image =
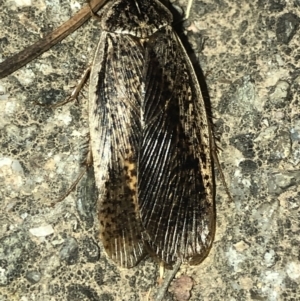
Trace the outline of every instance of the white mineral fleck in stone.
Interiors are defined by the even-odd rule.
[[[68,112],[60,113],[59,113],[55,115],[55,120],[59,120],[58,121],[63,123],[65,125],[69,125],[71,123],[72,119],[72,118],[69,111]]]
[[[16,78],[17,78],[19,82],[22,86],[26,86],[32,84],[35,78],[35,76],[34,72],[28,69],[21,69],[14,74]]]
[[[50,225],[44,225],[46,226],[42,226],[35,228],[33,228],[29,229],[29,232],[33,235],[39,237],[45,237],[54,233],[54,230],[52,226]]]
[[[287,97],[289,89],[289,83],[285,81],[279,81],[276,86],[274,91],[270,96],[270,101],[274,104],[280,104],[284,103]]]
[[[70,6],[72,10],[72,11],[76,11],[80,9],[82,6],[82,4],[77,1],[73,2],[72,3],[71,1]]]
[[[4,112],[5,114],[6,115],[10,116],[17,111],[17,103],[14,101],[10,101],[6,103],[5,106]]]
[[[248,244],[247,244],[243,241],[239,241],[241,242],[238,242],[234,245],[235,249],[239,252],[243,252],[245,250],[249,248]]]
[[[32,5],[32,1],[30,0],[15,0],[15,5],[18,7],[30,6]]]
[[[279,295],[279,291],[280,291],[283,284],[283,281],[285,277],[283,273],[280,271],[267,270],[262,276],[264,284],[263,283],[262,289],[261,287],[262,292],[268,296],[267,300],[270,301],[277,301],[281,300]]]
[[[286,270],[289,277],[294,280],[298,279],[300,276],[300,263],[292,262],[291,262],[287,264]]]
[[[22,178],[24,174],[23,168],[22,167],[18,160],[14,160],[8,157],[2,157],[4,158],[0,158],[0,174],[3,178],[6,186],[8,187],[12,187],[15,189],[19,189],[23,184],[23,180]]]
[[[11,166],[12,170],[16,172],[21,173],[23,174],[24,172],[22,167],[20,163],[18,163],[20,162],[16,160],[12,160]]]
[[[230,247],[228,251],[227,250],[226,255],[228,259],[229,264],[233,267],[236,272],[241,270],[241,267],[240,269],[239,264],[243,262],[245,257],[238,252],[232,247]]]
[[[265,265],[269,267],[273,266],[275,262],[275,252],[274,250],[270,250],[264,254],[264,257]]]
[[[9,158],[0,158],[0,168],[4,166],[8,166],[6,165],[10,166],[12,162],[13,161]]]

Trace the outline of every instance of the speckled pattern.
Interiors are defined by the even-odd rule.
[[[220,139],[220,160],[234,203],[229,201],[216,169],[216,194],[217,225],[215,241],[212,250],[204,262],[197,266],[182,266],[177,277],[185,275],[193,280],[190,300],[297,300],[300,281],[299,243],[300,122],[299,101],[300,69],[299,54],[300,42],[299,33],[300,1],[202,1],[194,0],[190,18],[183,23],[194,63],[201,65],[210,99],[216,134]],[[82,183],[77,194],[72,192],[62,203],[49,206],[66,191],[78,175],[82,158],[82,149],[88,134],[86,92],[78,101],[53,110],[34,104],[60,101],[68,96],[85,68],[91,62],[99,37],[98,20],[91,21],[39,58],[0,82],[0,139],[1,143],[0,160],[0,300],[125,300],[145,300],[149,290],[155,286],[158,273],[157,264],[150,259],[141,262],[135,269],[120,269],[107,258],[96,238],[98,234],[96,215],[93,195],[82,203]],[[53,2],[52,6],[43,1],[34,2],[31,7],[19,6],[14,2],[0,0],[0,58],[5,58],[31,44],[44,34],[50,32],[77,11],[84,4],[71,1]],[[185,1],[175,1],[176,8],[185,9]],[[164,300],[174,300],[171,292]]]

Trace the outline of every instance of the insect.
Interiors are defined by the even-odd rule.
[[[179,38],[172,28],[172,14],[159,0],[116,0],[107,3],[101,13],[101,24],[102,32],[93,63],[90,77],[89,100],[89,118],[90,140],[96,184],[99,194],[98,205],[99,209],[100,237],[107,253],[111,259],[122,267],[134,267],[143,257],[145,252],[149,252],[167,265],[171,265],[178,261],[196,264],[202,261],[209,251],[214,238],[215,226],[214,187],[212,164],[212,136],[204,102],[194,69],[186,52]]]

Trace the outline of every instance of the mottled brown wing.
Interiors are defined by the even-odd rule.
[[[94,164],[96,184],[99,191],[98,207],[100,226],[100,236],[107,253],[115,262],[124,267],[132,267],[141,259],[144,253],[144,244],[141,238],[141,226],[137,204],[137,159],[141,136],[140,107],[141,105],[140,82],[143,65],[143,56],[141,50],[134,40],[128,36],[111,33],[103,32],[97,49],[91,74],[89,112],[90,139]]]
[[[142,137],[138,169],[138,198],[142,222],[151,248],[160,259],[169,264],[179,260],[197,263],[201,261],[207,254],[213,241],[215,225],[213,175],[211,157],[211,134],[204,103],[196,76],[190,61],[177,35],[173,32],[171,27],[167,26],[152,36],[146,45],[145,70],[145,99],[142,105],[143,113],[143,124]]]

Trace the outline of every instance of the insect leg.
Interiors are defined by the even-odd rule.
[[[187,6],[185,14],[185,20],[187,20],[189,18],[191,9],[193,2],[193,0],[189,0]]]
[[[225,178],[220,162],[218,156],[218,148],[216,145],[214,135],[212,138],[212,154],[214,161],[216,164],[218,168],[220,175],[222,183],[229,198],[229,201],[232,202],[233,202],[233,199],[231,195],[227,184]]]
[[[76,100],[81,90],[89,77],[91,69],[91,67],[88,67],[84,72],[80,80],[72,92],[71,95],[64,100],[58,103],[51,105],[39,103],[40,102],[35,101],[35,104],[41,106],[51,108],[56,108],[64,105],[72,101]]]
[[[156,295],[155,293],[154,300],[157,301],[161,301],[163,300],[167,290],[168,289],[171,282],[173,280],[181,265],[181,261],[180,260],[175,264],[174,265],[172,270],[168,270],[165,274],[165,276],[164,280],[162,284],[157,290]]]
[[[55,108],[56,108],[68,103],[69,102],[76,100],[81,90],[88,79],[90,75],[91,67],[88,67],[84,72],[80,80],[76,86],[75,87],[70,96],[68,97],[63,101],[59,103],[54,105],[50,105],[50,107]]]
[[[100,19],[101,21],[101,17],[100,17],[95,13],[98,11],[94,11],[91,3],[91,0],[86,0],[87,3],[90,9],[91,14],[92,18],[93,18],[99,21]]]
[[[55,204],[60,202],[64,200],[76,187],[79,182],[87,171],[93,164],[92,153],[90,147],[90,143],[89,146],[88,150],[86,154],[86,157],[83,163],[82,162],[83,167],[82,167],[80,172],[76,179],[65,193],[57,200],[53,203],[50,205],[52,206],[56,205]]]

